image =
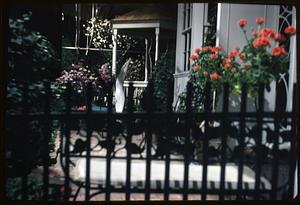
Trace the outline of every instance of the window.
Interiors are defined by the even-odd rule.
[[[203,37],[202,41],[202,45],[207,46],[215,46],[216,44],[216,39],[217,21],[217,12],[218,4],[216,3],[209,3],[205,5],[205,9],[206,17],[204,22]]]
[[[192,24],[192,3],[186,3],[185,5],[184,3],[183,14],[183,25],[182,34],[184,37],[184,50],[183,54],[184,58],[184,71],[186,71],[190,69],[190,64],[189,57],[191,53],[191,42]]]

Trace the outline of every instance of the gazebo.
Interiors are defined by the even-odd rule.
[[[171,38],[175,39],[176,35],[176,13],[173,12],[173,10],[169,9],[165,6],[159,6],[152,4],[145,4],[145,6],[141,8],[133,10],[120,16],[115,17],[112,21],[113,37],[112,65],[112,74],[116,75],[117,49],[116,37],[118,33],[128,34],[127,35],[145,39],[145,76],[144,81],[140,82],[144,84],[148,82],[148,74],[152,72],[151,69],[151,64],[149,70],[148,65],[148,45],[149,47],[148,40],[150,38],[155,38],[155,49],[154,62],[158,61],[160,42],[163,38]]]

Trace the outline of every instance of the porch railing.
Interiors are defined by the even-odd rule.
[[[54,121],[60,122],[60,149],[59,158],[64,173],[63,200],[69,200],[74,199],[84,192],[84,200],[91,200],[98,195],[104,195],[104,200],[115,200],[111,197],[111,193],[124,193],[126,200],[130,200],[133,193],[144,193],[144,200],[150,200],[151,194],[158,193],[163,194],[165,200],[169,200],[173,193],[181,194],[183,200],[188,200],[190,194],[198,195],[205,201],[209,195],[218,195],[220,200],[229,199],[292,199],[294,192],[297,144],[296,139],[296,84],[294,88],[293,108],[291,112],[281,111],[265,112],[263,107],[264,95],[264,87],[260,85],[258,95],[258,109],[254,112],[246,111],[247,97],[247,87],[243,84],[241,98],[241,112],[228,112],[228,104],[229,88],[226,83],[223,88],[223,112],[211,112],[210,105],[211,100],[210,85],[206,86],[204,94],[204,111],[198,114],[193,111],[192,99],[193,91],[192,85],[188,84],[187,89],[186,112],[173,112],[172,105],[173,96],[169,94],[167,98],[167,110],[163,112],[157,112],[153,109],[153,84],[149,82],[146,94],[146,111],[134,112],[134,88],[131,82],[128,87],[127,104],[126,112],[116,114],[113,109],[113,93],[109,91],[107,112],[93,112],[92,107],[92,95],[91,86],[87,89],[87,111],[72,111],[71,90],[69,85],[66,97],[66,111],[62,113],[51,113],[51,97],[50,85],[46,84],[46,100],[44,113],[29,113],[27,103],[28,99],[27,86],[24,87],[23,98],[23,112],[19,114],[6,114],[6,123],[20,123],[20,130],[16,130],[21,140],[12,142],[19,145],[22,149],[12,149],[13,144],[5,145],[11,156],[18,156],[22,182],[21,191],[23,199],[28,199],[28,166],[31,159],[28,155],[28,150],[32,149],[31,144],[30,122],[38,121],[43,129],[40,136],[42,140],[43,151],[41,161],[43,168],[43,190],[42,199],[51,200],[49,193],[49,148],[48,143],[51,133],[51,128]],[[11,165],[11,157],[6,157],[6,171]],[[173,86],[169,83],[168,88],[171,94]],[[6,179],[10,177],[7,170]],[[276,101],[281,99],[277,94]],[[6,140],[11,137],[6,134]],[[71,187],[76,190],[69,191]]]

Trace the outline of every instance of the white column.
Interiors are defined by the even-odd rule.
[[[112,58],[112,75],[115,76],[116,74],[116,66],[117,50],[117,45],[116,41],[117,33],[117,29],[113,29],[113,33],[112,38],[113,43]]]
[[[293,91],[293,85],[296,81],[296,75],[297,77],[296,70],[297,66],[296,61],[297,61],[296,48],[296,35],[295,35],[290,38],[290,55],[289,74],[289,78],[287,98],[287,111],[292,111]],[[296,26],[296,11],[294,6],[293,8],[293,12],[292,19],[293,17],[292,25],[295,26]]]
[[[149,39],[145,38],[145,49],[146,47],[145,52],[145,77],[144,81],[147,81],[148,79],[148,65],[147,67],[148,59],[148,40]]]
[[[158,55],[159,43],[159,33],[160,31],[158,26],[157,28],[155,28],[156,41],[155,52],[155,63],[158,59]]]

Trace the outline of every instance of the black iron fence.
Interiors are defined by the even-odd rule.
[[[84,200],[92,200],[102,195],[104,200],[115,200],[112,194],[117,193],[124,194],[126,200],[132,200],[131,196],[137,193],[143,194],[145,200],[150,200],[152,194],[162,194],[164,200],[172,200],[172,194],[180,194],[183,200],[189,200],[191,195],[198,195],[200,200],[205,200],[212,196],[218,196],[220,200],[229,199],[292,199],[294,192],[297,144],[296,139],[296,85],[294,86],[293,107],[292,112],[280,111],[264,111],[264,86],[260,86],[258,92],[258,106],[255,112],[247,112],[247,85],[242,85],[240,112],[229,112],[229,87],[226,83],[223,88],[223,112],[211,112],[211,96],[209,83],[205,88],[204,97],[204,111],[195,114],[192,103],[193,88],[189,83],[187,87],[186,112],[174,112],[172,106],[173,95],[167,96],[167,111],[157,112],[152,109],[153,97],[153,85],[150,81],[145,97],[146,109],[141,112],[135,112],[133,98],[134,89],[131,83],[128,91],[126,112],[116,113],[113,107],[113,97],[112,86],[108,95],[106,109],[93,109],[93,97],[91,85],[87,89],[87,109],[82,111],[72,111],[71,90],[69,85],[65,97],[65,113],[51,113],[51,94],[50,83],[46,84],[45,107],[43,113],[30,113],[28,105],[28,88],[24,85],[22,106],[22,113],[18,114],[6,113],[6,191],[11,192],[10,180],[18,178],[20,183],[13,188],[20,196],[12,199],[35,199],[52,200],[56,199],[75,200],[81,197]],[[63,185],[60,189],[59,197],[55,198],[50,168],[54,163],[63,169]],[[39,194],[29,198],[33,193],[29,176],[36,167],[43,167]],[[49,141],[53,132],[59,136],[56,159],[49,157],[51,153]],[[171,94],[174,86],[169,83],[168,88]],[[277,93],[276,102],[281,99]]]

